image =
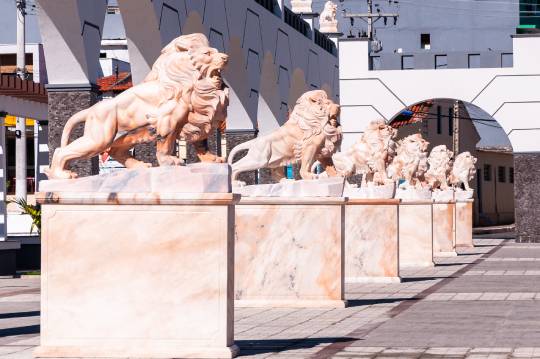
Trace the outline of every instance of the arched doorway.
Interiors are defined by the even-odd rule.
[[[507,225],[514,223],[515,218],[514,191],[514,170],[512,145],[505,131],[495,119],[479,107],[464,101],[453,99],[439,98],[423,101],[407,107],[390,119],[389,123],[398,130],[398,138],[403,138],[411,134],[420,132],[430,143],[429,150],[438,145],[446,145],[450,150],[454,150],[458,153],[468,151],[477,158],[476,169],[476,177],[470,185],[475,189],[474,222],[475,226]]]

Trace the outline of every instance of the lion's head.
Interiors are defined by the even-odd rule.
[[[335,21],[337,12],[337,5],[331,1],[327,1],[324,6],[324,8],[320,15],[321,20],[326,21]]]
[[[456,156],[451,172],[451,183],[455,185],[461,183],[467,183],[473,179],[476,172],[475,165],[477,160],[469,151],[463,152]]]
[[[209,46],[209,42],[205,35],[196,33],[181,36],[173,40],[163,49],[161,54],[154,64],[151,72],[144,81],[158,81],[165,94],[166,100],[181,98],[185,100],[182,94],[190,91],[188,102],[192,109],[188,116],[188,122],[182,130],[181,136],[190,142],[196,141],[206,138],[212,128],[221,128],[226,119],[229,91],[224,85],[222,77],[222,71],[228,63],[228,55],[221,53],[216,49]]]
[[[429,168],[428,172],[433,173],[444,171],[445,172],[449,170],[451,162],[452,156],[452,152],[448,150],[445,145],[439,145],[434,147],[431,151],[427,160],[428,164],[429,164]]]

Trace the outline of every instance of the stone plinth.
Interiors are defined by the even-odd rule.
[[[345,200],[341,198],[306,198],[253,197],[255,198],[242,198],[236,209],[235,254],[235,306],[250,307],[344,307],[343,213]]]
[[[450,201],[448,202],[437,202],[433,203],[433,248],[434,256],[456,256],[457,254],[455,250],[455,202]]]
[[[455,224],[456,228],[455,235],[455,239],[456,247],[474,247],[472,234],[473,212],[473,199],[470,200],[456,201],[456,207]]]
[[[433,228],[432,201],[402,201],[399,206],[399,259],[400,267],[424,267],[433,266]]]
[[[398,227],[398,208],[399,200],[388,199],[384,200],[366,199],[348,199],[345,209],[345,282],[351,283],[368,282],[399,282]]]
[[[42,203],[41,342],[34,354],[38,357],[70,358],[75,357],[89,358],[102,357],[125,358],[232,358],[238,350],[233,341],[233,314],[234,204],[239,197],[231,193],[172,194],[146,193],[72,193],[37,193],[38,202]]]

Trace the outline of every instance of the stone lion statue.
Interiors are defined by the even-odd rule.
[[[47,172],[48,178],[76,178],[77,174],[65,169],[69,162],[81,158],[89,158],[105,152],[128,168],[152,166],[134,159],[129,152],[136,144],[156,141],[156,155],[159,165],[180,165],[182,160],[172,155],[176,139],[182,135],[189,143],[203,140],[208,136],[210,129],[219,127],[226,118],[226,111],[228,103],[228,91],[224,87],[221,76],[221,72],[228,62],[228,56],[210,47],[207,38],[202,34],[192,34],[178,37],[165,47],[153,66],[152,70],[143,82],[123,92],[114,98],[101,101],[89,108],[73,115],[67,122],[62,133],[61,146],[55,150],[50,167]],[[80,123],[85,123],[83,135],[69,144],[69,138],[74,126]]]
[[[392,160],[395,154],[396,148],[396,143],[394,140],[397,134],[397,130],[386,124],[384,120],[378,120],[370,123],[364,132],[354,145],[345,152],[340,152],[333,154],[332,159],[335,167],[338,174],[345,177],[349,177],[355,174],[362,174],[362,186],[369,184],[382,185],[386,183],[388,178],[386,171],[387,166]]]
[[[469,183],[474,177],[476,173],[475,165],[477,160],[469,151],[463,152],[457,155],[454,161],[453,166],[450,173],[449,181],[454,187],[458,187],[462,184],[464,185],[466,192],[471,190]]]
[[[324,6],[324,8],[320,15],[319,19],[320,31],[326,33],[334,33],[338,32],[336,14],[337,16],[337,5],[331,1],[327,1]]]
[[[453,153],[444,145],[438,145],[433,148],[427,160],[429,168],[425,174],[425,179],[430,188],[444,190],[448,189],[448,178],[452,165],[452,159]]]
[[[424,175],[427,170],[427,151],[429,142],[422,138],[421,134],[414,134],[409,136],[408,136],[398,142],[397,154],[388,168],[388,176],[396,181],[401,179],[405,180],[408,186],[419,188],[423,187],[424,181]]]
[[[309,171],[316,160],[323,160],[331,156],[338,148],[341,141],[341,129],[337,120],[341,108],[329,99],[325,91],[321,90],[313,90],[305,93],[299,98],[288,120],[278,129],[268,135],[262,136],[238,145],[229,154],[228,161],[232,168],[232,180],[236,181],[239,174],[243,172],[265,168],[277,169],[290,164],[300,164],[300,176],[304,179],[312,179],[318,176]],[[234,162],[235,155],[241,150],[248,150],[247,154],[239,161]]]

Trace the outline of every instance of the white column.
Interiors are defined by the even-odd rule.
[[[16,124],[16,192],[16,198],[26,200],[27,196],[26,179],[27,175],[26,144],[26,118],[22,117],[17,117]]]

